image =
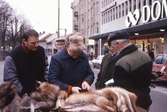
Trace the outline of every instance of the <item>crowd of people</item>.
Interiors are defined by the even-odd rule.
[[[94,73],[91,68],[89,62],[89,56],[83,51],[86,49],[85,42],[85,36],[80,33],[76,32],[68,34],[65,38],[60,38],[56,40],[56,44],[58,52],[53,55],[50,62],[48,64],[48,59],[45,53],[44,48],[38,45],[39,37],[38,33],[33,29],[29,29],[24,33],[23,38],[22,44],[14,49],[9,54],[6,58],[4,66],[4,81],[12,80],[17,89],[18,94],[21,96],[26,93],[29,94],[32,92],[36,91],[36,86],[35,84],[36,80],[43,81],[47,81],[50,83],[58,85],[61,89],[66,91],[69,95],[73,93],[78,93],[82,90],[86,90],[89,91],[93,82],[95,78]],[[127,90],[136,94],[138,98],[137,101],[137,105],[149,111],[149,108],[152,103],[150,95],[150,90],[149,86],[151,81],[152,59],[144,52],[138,49],[135,45],[130,42],[130,35],[125,30],[121,30],[112,33],[109,35],[107,40],[109,53],[104,56],[98,75],[97,80],[95,80],[95,85],[96,89],[101,89],[106,87],[117,86],[121,87]],[[106,83],[106,82],[112,79],[112,82]]]

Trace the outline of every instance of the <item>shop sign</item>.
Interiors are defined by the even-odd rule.
[[[116,1],[114,1],[112,2],[103,8],[101,9],[101,13],[116,5]]]
[[[146,5],[142,7],[142,11],[138,9],[137,9],[132,13],[133,12],[128,12],[127,17],[126,15],[125,23],[127,27],[133,26],[137,25],[140,19],[142,18],[142,23],[146,23],[152,20],[153,21],[160,20],[158,19],[166,18],[167,16],[167,4],[166,0],[162,0],[162,2],[158,1],[154,1],[152,5],[151,4],[151,8],[149,5]]]
[[[89,39],[88,43],[89,41],[89,45],[94,45],[95,43],[96,42],[92,39]]]

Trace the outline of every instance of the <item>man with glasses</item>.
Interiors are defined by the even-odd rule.
[[[79,93],[80,90],[90,90],[90,85],[93,83],[94,79],[94,74],[89,64],[88,56],[82,51],[86,49],[85,42],[85,37],[80,33],[75,32],[66,36],[65,41],[65,47],[63,47],[63,49],[52,56],[49,69],[48,80],[50,83],[58,85],[61,89],[66,91],[69,93],[67,94],[75,93]]]
[[[38,33],[33,29],[28,29],[23,35],[23,39],[22,44],[17,47],[9,53],[9,54],[6,58],[4,66],[4,77],[3,75],[4,81],[11,80],[12,80],[14,85],[16,86],[17,92],[20,96],[24,95],[26,92],[28,95],[32,92],[36,91],[36,80],[41,81],[46,81],[47,74],[48,70],[47,68],[48,66],[48,62],[46,54],[45,56],[45,52],[44,48],[38,45],[39,37]]]
[[[144,52],[140,50],[133,44],[132,43],[131,45],[129,33],[124,30],[120,30],[122,31],[117,31],[115,32],[110,34],[108,41],[111,45],[111,49],[112,49],[118,52],[118,54],[115,58],[115,64],[113,72],[113,80],[115,81],[107,86],[118,86],[124,88],[129,91],[135,93],[137,96],[137,105],[147,110],[148,111],[152,101],[149,94],[150,94],[150,89],[149,87],[151,82],[152,62],[150,57]]]

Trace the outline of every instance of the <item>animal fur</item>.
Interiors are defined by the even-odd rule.
[[[136,105],[137,96],[135,94],[128,91],[122,88],[118,87],[108,87],[100,90],[96,90],[88,92],[78,93],[70,95],[65,101],[65,105],[64,108],[66,108],[66,105],[79,103],[83,102],[88,103],[92,103],[110,112],[146,112],[145,110],[140,108],[137,106]]]
[[[19,95],[18,95],[16,91],[16,88],[13,84],[12,86],[12,81],[6,81],[1,85],[0,86],[0,94],[1,98],[0,100],[1,104],[0,102],[1,107],[1,111],[4,112],[19,112],[20,105],[21,99]]]
[[[12,81],[6,81],[0,85],[0,109],[4,108],[6,105],[10,104],[10,103],[13,99],[15,95],[15,86],[12,85]]]
[[[81,93],[78,93],[70,95],[65,101],[65,103],[69,104],[82,103],[80,102],[92,103],[102,108],[103,109],[107,110],[111,112],[117,112],[117,110],[116,106],[113,102],[112,100],[108,100],[107,98],[95,93],[89,92],[85,92]],[[116,96],[115,94],[114,96]]]
[[[41,112],[50,112],[55,106],[57,100],[58,98],[61,102],[63,104],[61,100],[67,97],[68,96],[66,92],[65,91],[61,91],[57,85],[51,84],[47,82],[43,82],[37,81],[37,90],[36,92],[32,92],[31,96],[26,95],[28,94],[23,95],[22,99],[16,92],[16,88],[13,84],[12,86],[12,81],[7,81],[0,85],[0,108],[2,112],[36,112],[34,111]]]
[[[36,89],[37,91],[32,93],[30,96],[31,96],[31,98],[37,101],[37,103],[35,107],[37,108],[35,109],[47,110],[51,110],[53,108],[57,108],[56,105],[60,104],[55,102],[58,100],[58,102],[61,102],[62,106],[64,101],[65,100],[61,100],[64,99],[68,96],[66,91],[60,90],[60,89],[57,85],[51,84],[47,82],[43,82],[37,81],[37,85],[38,85]]]
[[[27,95],[29,94],[24,94],[22,97],[22,99],[20,103],[20,105],[19,112],[35,112],[36,108],[35,106],[37,103],[38,102],[34,100],[29,96]],[[39,112],[41,112],[40,110]]]

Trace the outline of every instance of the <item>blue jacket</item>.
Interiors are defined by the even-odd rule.
[[[83,52],[81,53],[79,57],[75,59],[70,56],[67,52],[65,46],[62,50],[52,56],[49,69],[48,80],[49,82],[57,85],[61,87],[60,88],[64,90],[68,90],[68,86],[76,86],[81,87],[81,85],[83,81],[87,81],[90,85],[93,83],[94,79],[94,74],[89,64],[87,55]]]

